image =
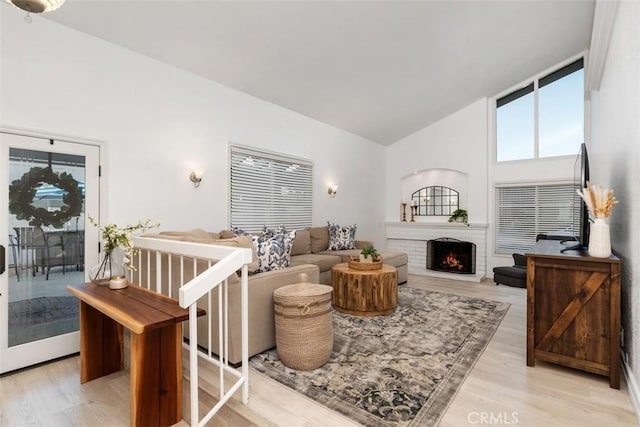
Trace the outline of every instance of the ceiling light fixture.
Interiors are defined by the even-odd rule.
[[[49,12],[57,9],[63,4],[65,0],[5,0],[9,3],[20,9],[21,9],[29,13],[33,13],[37,14]]]
[[[65,0],[6,0],[6,2],[11,4],[16,7],[27,12],[27,14],[24,19],[26,23],[31,23],[32,19],[30,13],[40,14],[55,10],[59,8],[63,4]]]

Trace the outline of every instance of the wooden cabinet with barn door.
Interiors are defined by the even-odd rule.
[[[542,240],[527,254],[527,365],[533,367],[536,359],[575,368],[609,377],[610,386],[619,390],[620,384],[620,261],[617,257],[595,258],[582,251],[569,251],[562,253],[563,244],[557,241]]]

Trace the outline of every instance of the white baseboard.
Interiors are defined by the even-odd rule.
[[[622,369],[624,373],[626,380],[630,399],[637,419],[640,424],[640,389],[638,383],[628,365],[622,360]]]

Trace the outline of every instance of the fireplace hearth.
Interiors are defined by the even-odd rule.
[[[426,268],[432,270],[460,274],[475,274],[476,254],[476,245],[473,243],[450,238],[440,238],[427,241],[427,257]]]

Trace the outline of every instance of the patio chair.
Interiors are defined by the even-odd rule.
[[[48,280],[51,267],[56,266],[62,266],[63,274],[65,274],[65,255],[63,239],[61,235],[48,235],[43,231],[41,227],[15,227],[20,255],[21,263],[26,255],[26,259],[27,269],[29,262],[29,256],[31,260],[32,275],[35,276],[39,268],[42,267],[42,274],[46,274],[46,280]]]
[[[13,260],[13,264],[9,264],[9,268],[13,267],[15,271],[16,276],[18,283],[20,280],[20,276],[18,256],[18,245],[17,238],[11,234],[9,234],[9,247],[11,248]]]

